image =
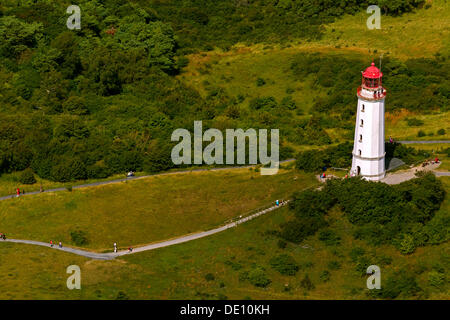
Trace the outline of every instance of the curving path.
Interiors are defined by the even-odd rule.
[[[150,244],[135,248],[130,253],[128,250],[124,250],[116,252],[106,253],[99,253],[78,249],[67,247],[60,248],[56,245],[50,247],[49,243],[39,242],[41,241],[26,240],[12,239],[0,240],[0,242],[6,242],[27,244],[47,247],[49,248],[67,252],[93,259],[100,260],[111,260],[117,257],[140,252],[152,250],[169,246],[175,245],[209,236],[226,230],[235,227],[240,224],[251,220],[286,205],[290,201],[288,200],[277,206],[273,206],[260,211],[256,213],[227,224],[223,226],[213,229],[207,231],[199,232],[160,242]]]

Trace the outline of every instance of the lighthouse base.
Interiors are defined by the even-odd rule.
[[[377,158],[367,159],[353,155],[352,168],[350,174],[352,176],[361,176],[363,179],[371,181],[378,181],[384,178],[386,174],[385,167],[385,159],[384,155]]]

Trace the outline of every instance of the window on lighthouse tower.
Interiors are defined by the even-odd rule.
[[[361,111],[364,112],[365,110],[365,106],[366,105],[362,104],[362,107]]]
[[[362,135],[360,134],[359,138],[359,142],[362,142]]]
[[[360,124],[361,127],[363,127],[364,123],[363,119],[361,119]]]

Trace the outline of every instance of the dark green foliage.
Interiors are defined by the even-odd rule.
[[[293,257],[287,254],[281,254],[271,258],[269,262],[272,268],[278,271],[280,274],[285,275],[294,276],[297,272],[299,269],[299,267],[295,261]]]
[[[320,280],[324,282],[328,282],[330,280],[331,276],[330,272],[327,270],[325,270],[321,272],[320,276]]]
[[[328,230],[324,230],[319,233],[319,240],[323,241],[327,246],[339,245],[341,240],[341,237],[337,235],[335,231],[331,229],[326,229]]]
[[[445,197],[445,191],[441,181],[432,174],[430,173],[394,186],[375,182],[370,182],[357,178],[329,180],[321,191],[308,190],[295,195],[289,206],[294,213],[294,219],[281,225],[280,237],[297,244],[327,225],[324,217],[333,206],[337,205],[344,213],[347,218],[355,227],[353,236],[357,239],[362,239],[373,245],[388,244],[393,244],[404,254],[413,253],[416,247],[429,244],[440,243],[448,239],[448,217],[441,214],[434,216],[438,210]],[[328,245],[339,245],[340,237],[330,229],[320,231],[319,238]],[[363,256],[365,252],[359,252],[356,247],[351,254],[352,260],[357,261],[359,256]],[[364,267],[365,263],[359,263],[360,268]]]
[[[422,137],[426,136],[426,134],[423,130],[419,130],[417,134],[418,137]]]
[[[399,158],[407,164],[412,164],[428,158],[432,155],[427,151],[418,149],[396,142],[392,143],[385,143],[386,159]]]
[[[128,295],[124,292],[123,291],[119,291],[116,297],[116,300],[128,300],[130,299]]]
[[[27,168],[20,174],[19,181],[23,184],[32,184],[36,183],[36,180],[33,172],[31,168]]]
[[[207,273],[204,278],[205,278],[206,281],[213,281],[215,280],[215,276],[211,273]]]
[[[301,279],[300,286],[303,288],[308,291],[311,290],[312,290],[316,287],[315,286],[310,279],[308,274],[306,274],[302,280]]]
[[[256,82],[256,84],[258,87],[262,86],[266,84],[265,80],[261,78],[258,78]]]
[[[278,248],[283,249],[285,249],[287,245],[287,242],[281,239],[279,240],[278,240],[277,244]]]
[[[298,154],[296,158],[296,167],[307,172],[317,172],[321,171],[323,167],[330,167],[345,168],[351,165],[352,153],[352,149],[353,147],[351,143],[344,143],[333,147],[329,147],[323,150],[315,150],[305,151]]]
[[[72,241],[75,245],[79,246],[83,246],[89,243],[87,236],[87,233],[81,230],[75,230],[70,233]]]
[[[266,274],[264,268],[259,266],[255,266],[248,272],[247,279],[250,283],[257,287],[267,287],[271,282],[271,281]]]
[[[409,298],[418,296],[422,290],[419,286],[414,276],[410,275],[410,270],[403,269],[398,271],[392,276],[388,277],[379,290],[370,290],[370,294],[374,297],[386,299],[405,298]]]
[[[422,126],[424,123],[424,121],[414,118],[408,118],[406,119],[408,126]]]
[[[439,129],[437,132],[438,135],[445,135],[446,133],[445,129]]]
[[[341,264],[337,261],[333,260],[328,263],[328,268],[332,270],[337,270],[341,268]]]

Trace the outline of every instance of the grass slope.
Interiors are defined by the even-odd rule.
[[[270,203],[278,199],[288,198],[293,189],[301,189],[317,183],[313,175],[306,175],[291,169],[281,169],[278,174],[271,176],[263,176],[249,168],[210,172],[197,172],[153,177],[121,183],[82,189],[14,198],[0,202],[0,220],[1,232],[5,232],[10,238],[27,239],[46,241],[61,241],[67,244],[71,243],[71,232],[77,230],[86,231],[89,242],[88,248],[102,250],[110,249],[115,241],[122,247],[148,243],[215,227],[233,218]]]
[[[383,285],[387,278],[406,268],[423,290],[418,297],[428,299],[448,299],[450,289],[447,281],[440,287],[431,286],[429,278],[435,268],[448,268],[448,244],[419,248],[412,255],[403,256],[390,246],[372,247],[363,242],[354,240],[350,236],[351,227],[338,211],[334,211],[329,218],[332,228],[343,238],[340,246],[326,246],[314,235],[299,245],[290,244],[284,249],[279,248],[275,237],[265,234],[265,230],[271,230],[291,216],[287,209],[282,209],[214,236],[183,244],[129,256],[113,261],[90,261],[86,259],[47,249],[9,244],[0,244],[1,260],[7,263],[0,263],[0,282],[2,286],[0,298],[89,299],[115,299],[119,296],[134,299],[249,299],[367,299],[366,276],[357,271],[357,265],[350,259],[350,251],[356,247],[363,248],[373,264],[380,265]],[[279,253],[290,254],[301,268],[295,276],[283,276],[271,268],[268,261]],[[240,273],[251,269],[255,265],[262,266],[271,282],[267,288],[255,287],[247,281],[240,281]],[[82,289],[69,291],[65,286],[67,276],[66,269],[69,264],[79,264],[82,274]],[[307,273],[316,288],[307,290],[299,284]],[[448,194],[438,214],[448,214],[450,210],[450,195]],[[447,190],[450,191],[450,178],[442,178]],[[325,282],[322,274],[327,269],[331,277]],[[339,269],[330,268],[331,262],[341,264]]]

